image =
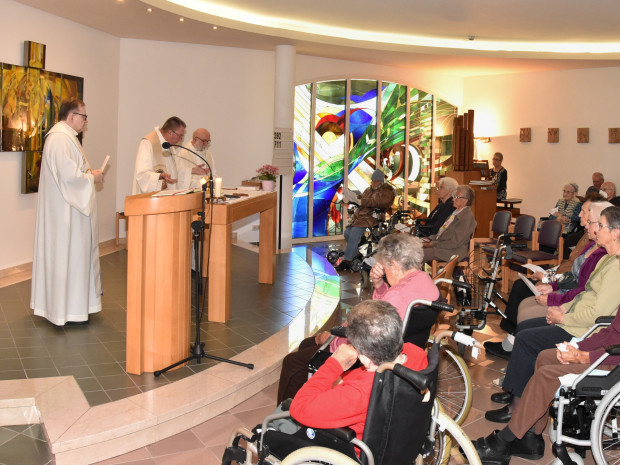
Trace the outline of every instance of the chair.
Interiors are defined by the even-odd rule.
[[[118,246],[119,244],[119,223],[121,219],[126,221],[128,219],[127,218],[124,214],[124,212],[116,212],[116,232],[115,245]]]
[[[437,274],[433,275],[432,279],[435,283],[439,279],[445,278],[446,279],[452,279],[453,273],[456,266],[458,262],[458,256],[453,255],[449,261],[439,270]],[[451,285],[447,283],[441,283],[437,286],[440,292],[442,300],[450,304],[451,296]]]
[[[502,274],[503,286],[507,286],[508,279],[514,272],[522,269],[522,265],[527,264],[532,264],[540,266],[547,265],[558,265],[562,262],[563,256],[563,249],[562,226],[559,222],[552,220],[543,221],[539,232],[533,234],[532,249],[526,249],[520,250],[515,254],[511,260],[505,260],[502,266]],[[540,250],[541,246],[549,250],[554,250],[556,254]]]
[[[485,245],[491,245],[496,244],[497,236],[508,233],[511,221],[511,212],[504,210],[495,213],[493,219],[490,223],[489,234],[489,238],[474,238],[470,239],[474,242],[473,248]]]
[[[516,242],[523,242],[532,243],[533,247],[534,240],[536,220],[532,215],[522,215],[516,218],[513,230],[513,233],[522,235]],[[501,282],[501,291],[505,293],[509,292],[509,280],[504,278]],[[486,245],[485,250],[495,249],[495,247],[487,246]]]
[[[469,244],[469,249],[466,257],[462,261],[458,262],[456,266],[462,267],[467,269],[474,250],[473,247],[473,241],[470,237]],[[441,266],[445,267],[447,263],[440,261],[436,260],[432,260],[431,265],[431,276],[436,276],[438,272],[439,267]]]
[[[516,219],[513,232],[516,234],[521,234],[521,239],[528,242],[532,241],[533,236],[535,227],[535,218],[530,215],[521,215]]]

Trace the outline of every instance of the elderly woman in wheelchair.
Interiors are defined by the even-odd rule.
[[[376,252],[376,263],[370,274],[374,287],[373,299],[387,301],[393,305],[402,319],[405,315],[410,302],[417,299],[432,301],[436,300],[440,294],[438,289],[428,274],[421,270],[423,253],[421,239],[405,234],[392,234],[381,239]],[[277,400],[278,404],[287,398],[292,398],[307,380],[309,362],[320,347],[330,336],[329,332],[322,332],[302,341],[297,351],[290,353],[284,358],[279,383]],[[416,336],[408,341],[425,348],[431,327],[435,322],[437,313],[431,312],[420,312],[409,327],[408,335],[413,328]],[[337,338],[329,347],[333,351],[347,339]]]
[[[428,366],[426,351],[412,344],[402,342],[402,320],[395,308],[390,303],[382,301],[364,301],[352,308],[348,318],[346,332],[349,343],[340,345],[336,350],[299,391],[290,404],[290,420],[276,422],[276,429],[289,432],[305,427],[291,437],[279,431],[269,431],[266,438],[269,442],[269,453],[281,459],[304,442],[305,437],[315,440],[311,444],[328,445],[331,440],[322,441],[323,433],[317,433],[313,428],[333,428],[350,427],[359,441],[363,437],[375,374],[380,365],[387,362],[397,363],[412,370],[422,370]],[[341,449],[350,456],[355,457],[353,446],[348,444]],[[243,457],[233,446],[228,453],[228,458]],[[427,420],[428,424],[432,402],[427,402]],[[362,367],[349,370],[359,358]],[[422,397],[417,393],[419,404]]]
[[[616,313],[615,318],[607,317],[600,318],[595,326],[587,333],[588,337],[576,343],[567,342],[559,343],[557,348],[542,351],[537,358],[534,374],[528,382],[507,426],[500,431],[496,431],[485,437],[477,439],[474,444],[483,463],[508,464],[511,455],[533,460],[542,458],[544,454],[544,443],[542,435],[547,423],[549,407],[562,383],[561,377],[570,374],[581,374],[596,368],[614,370],[606,377],[584,378],[583,381],[590,384],[589,388],[584,388],[581,394],[589,393],[590,398],[601,397],[604,392],[620,380],[620,350],[611,347],[620,344],[620,314]],[[569,401],[562,404],[572,407],[572,411],[566,414],[562,412],[561,417],[565,415],[580,422],[575,429],[580,436],[589,436],[589,425],[592,421],[593,403],[578,414],[574,410],[576,402]],[[565,448],[557,442],[554,446],[554,452],[565,465],[570,463]],[[574,397],[580,390],[575,386],[561,389],[560,396],[567,394]],[[601,326],[609,326],[596,333],[591,334]],[[557,426],[558,413],[556,409],[554,426]],[[584,417],[584,411],[590,413]]]

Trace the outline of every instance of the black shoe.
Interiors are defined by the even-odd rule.
[[[508,423],[511,418],[512,414],[510,410],[508,405],[507,405],[499,409],[487,411],[485,414],[485,418],[490,421],[498,423]]]
[[[523,437],[522,439],[515,439],[511,444],[510,450],[512,455],[531,460],[539,460],[544,456],[545,442],[542,435],[538,435],[531,431],[528,431]]]
[[[345,271],[350,269],[350,264],[352,263],[348,260],[342,260],[335,268],[336,271]]]
[[[84,321],[68,321],[64,324],[67,326],[76,326],[87,325],[89,324],[89,320],[88,319]]]
[[[483,464],[489,463],[506,465],[509,463],[511,455],[511,443],[502,440],[498,435],[498,430],[496,430],[488,436],[479,438],[472,442]]]
[[[506,404],[510,404],[512,401],[514,397],[511,393],[503,391],[501,392],[495,393],[491,395],[491,401],[495,403]]]
[[[501,342],[485,342],[484,345],[485,351],[489,354],[506,360],[510,360],[511,352],[504,350]]]

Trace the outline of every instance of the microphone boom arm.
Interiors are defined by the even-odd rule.
[[[171,144],[167,142],[162,143],[162,148],[167,149],[171,147],[177,147],[185,150],[195,155],[202,160],[206,164],[209,169],[209,190],[211,198],[213,198],[213,172],[210,165],[205,158],[204,158],[199,154],[191,150],[186,147],[181,145]]]

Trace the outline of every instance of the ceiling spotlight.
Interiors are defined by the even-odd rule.
[[[184,22],[184,18],[180,17],[182,18],[179,18],[179,20],[180,22]]]
[[[212,30],[216,30],[219,28],[216,26],[211,27],[214,29]]]
[[[152,12],[152,8],[147,8],[147,12],[149,13]]]

